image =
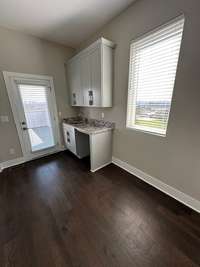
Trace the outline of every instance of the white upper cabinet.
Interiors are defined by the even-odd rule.
[[[101,107],[112,107],[113,66],[113,51],[114,45],[111,41],[101,38],[84,50],[75,56],[67,63],[68,74],[69,88],[70,86],[71,104],[73,106]]]
[[[89,95],[89,99],[92,98],[89,101],[89,105],[94,106],[103,106],[102,104],[102,100],[101,96],[103,96],[102,92],[101,91],[101,63],[100,65],[101,59],[101,50],[97,48],[89,55],[90,64],[91,82],[91,86],[90,90],[88,94]],[[90,102],[91,100],[92,102],[91,104]],[[86,105],[88,106],[88,102]]]
[[[90,60],[89,56],[84,56],[86,57],[81,57],[80,63],[81,67],[81,88],[83,95],[83,102],[82,106],[86,106],[89,105],[89,97],[88,99],[89,92],[91,88],[91,73],[90,64]]]
[[[71,105],[74,106],[82,106],[83,104],[83,93],[81,89],[81,79],[80,64],[80,60],[74,60],[76,61],[71,61],[68,65],[67,71],[68,73],[68,79],[70,90],[70,97]]]

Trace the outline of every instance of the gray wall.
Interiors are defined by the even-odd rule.
[[[114,41],[117,45],[115,52],[114,83],[114,93],[113,91],[114,104],[113,108],[104,109],[105,115],[105,120],[116,121],[116,128],[114,136],[113,156],[118,158],[151,175],[161,180],[167,184],[199,200],[200,200],[200,125],[199,121],[200,109],[200,20],[200,0],[139,0],[117,17],[91,38],[81,45],[79,49],[84,47],[95,40],[100,36],[103,36]],[[186,20],[183,41],[177,75],[174,94],[168,128],[167,137],[165,138],[131,130],[125,129],[126,113],[128,78],[129,44],[132,39],[151,30],[160,25],[181,14],[185,14]],[[85,108],[81,110],[87,115],[94,118],[101,118],[101,113],[102,109],[87,109]]]
[[[6,161],[12,159],[22,156],[21,148],[20,145],[9,102],[3,78],[2,71],[9,71],[34,74],[47,75],[53,76],[55,89],[56,99],[58,110],[62,112],[62,117],[71,116],[74,112],[69,105],[64,65],[64,61],[71,56],[74,51],[70,48],[45,41],[39,39],[34,37],[6,29],[0,28],[0,115],[8,115],[10,122],[8,123],[0,123],[0,162]],[[14,147],[15,151],[15,154],[10,156],[9,149]]]

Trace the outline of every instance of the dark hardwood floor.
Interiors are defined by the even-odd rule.
[[[160,266],[179,267],[200,266],[200,215],[192,211],[176,201],[115,166],[111,165],[94,174],[89,172],[88,160],[80,161],[69,153],[65,152],[41,159],[7,170],[0,174],[0,266],[13,267],[109,267]]]

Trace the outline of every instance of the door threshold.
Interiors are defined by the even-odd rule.
[[[30,159],[26,159],[23,157],[18,158],[11,160],[1,163],[0,164],[0,173],[7,169],[19,166],[24,164],[25,163],[29,162],[43,158],[50,156],[54,154],[56,154],[66,150],[67,149],[59,149],[61,150],[54,151],[54,152],[43,155]]]

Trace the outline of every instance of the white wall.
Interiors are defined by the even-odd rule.
[[[200,0],[139,0],[104,27],[87,41],[83,43],[79,49],[84,47],[92,42],[101,36],[110,39],[115,42],[117,46],[115,52],[114,75],[113,108],[104,109],[105,119],[116,122],[116,128],[114,136],[113,156],[118,158],[154,177],[158,178],[165,183],[199,200],[200,200],[200,126],[199,122],[200,108],[200,44],[200,17],[199,13],[200,7]],[[176,81],[174,94],[168,128],[167,137],[165,138],[131,130],[125,129],[128,79],[129,44],[131,40],[174,18],[184,12],[186,20],[182,46]],[[85,108],[81,110],[87,115],[94,118],[101,118],[101,109]]]
[[[73,49],[64,46],[41,40],[35,37],[2,28],[0,28],[0,115],[9,115],[9,123],[0,123],[0,162],[2,162],[22,156],[19,140],[14,122],[12,113],[8,98],[8,97],[3,78],[2,71],[9,71],[34,74],[48,75],[53,76],[54,80],[56,99],[58,110],[62,112],[62,117],[66,117],[74,114],[74,110],[69,105],[69,100],[64,66],[64,62],[72,55]],[[9,149],[14,147],[15,154],[10,156]]]

